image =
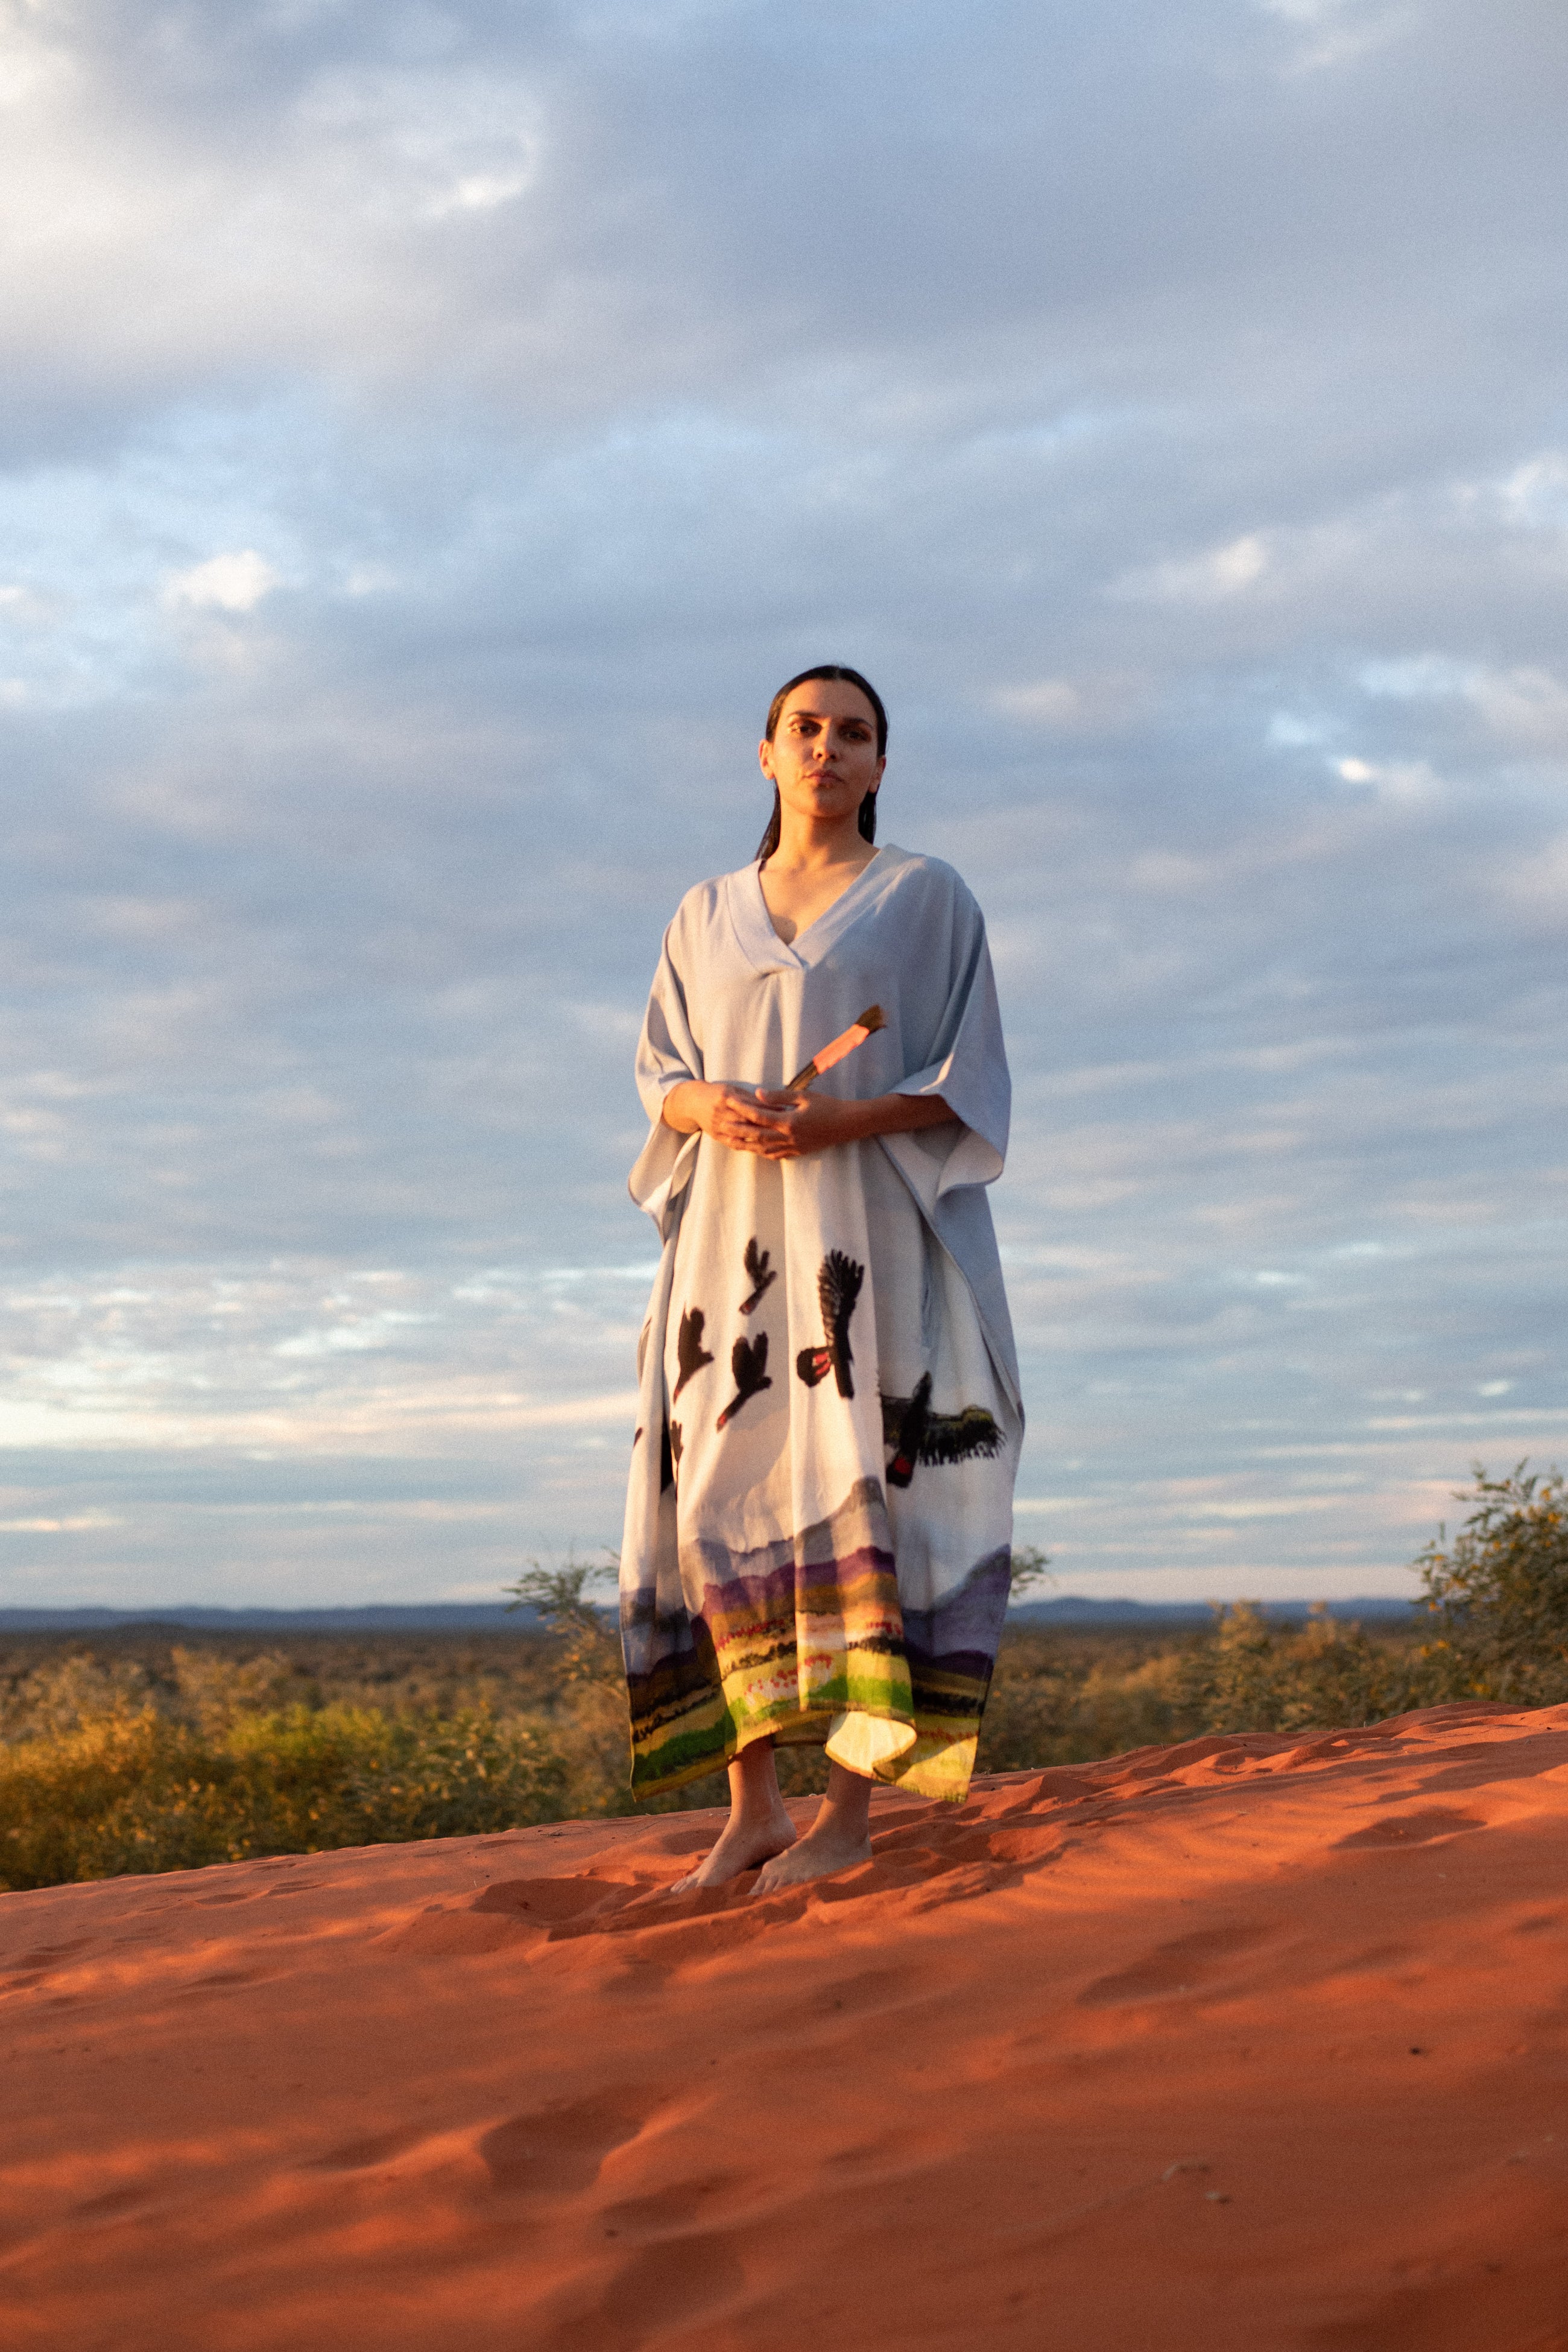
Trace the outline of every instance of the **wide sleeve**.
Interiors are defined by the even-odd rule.
[[[1011,1092],[992,965],[981,910],[957,876],[952,875],[952,892],[945,906],[928,904],[906,973],[907,1041],[918,1050],[916,1023],[921,1022],[925,1053],[921,1067],[895,1084],[892,1092],[942,1096],[959,1123],[881,1136],[878,1141],[915,1197],[927,1222],[970,1284],[996,1370],[1021,1416],[1023,1409],[1015,1341],[985,1187],[1002,1173],[1008,1136]]]
[[[700,1135],[681,1135],[662,1121],[664,1098],[678,1084],[704,1076],[703,1057],[690,1027],[685,982],[680,971],[676,922],[666,930],[659,963],[653,982],[636,1059],[636,1084],[651,1124],[650,1135],[630,1174],[628,1187],[632,1199],[654,1219],[662,1238],[667,1237],[695,1166]]]
[[[892,1091],[916,1096],[940,1096],[961,1124],[957,1132],[947,1127],[914,1130],[898,1139],[910,1177],[920,1171],[921,1195],[933,1201],[961,1186],[990,1184],[1003,1172],[1009,1132],[1011,1089],[992,964],[981,909],[955,875],[948,910],[946,960],[931,957],[931,934],[911,945],[910,955],[919,961],[909,991],[925,1014],[919,1039],[908,1037],[924,1055],[923,1066],[896,1083]]]

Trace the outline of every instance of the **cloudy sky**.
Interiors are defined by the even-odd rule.
[[[685,886],[750,855],[766,811],[752,750],[772,687],[815,658],[864,666],[893,712],[884,834],[958,864],[989,915],[1016,1076],[1015,1155],[995,1196],[1031,1408],[1018,1534],[1051,1552],[1063,1590],[1157,1597],[1394,1591],[1471,1465],[1568,1456],[1563,1182],[1568,1168],[1568,16],[1552,0],[1,0],[0,763],[5,794],[0,1603],[489,1598],[526,1559],[616,1541],[651,1234],[623,1189],[641,1129],[628,1061],[662,927]]]

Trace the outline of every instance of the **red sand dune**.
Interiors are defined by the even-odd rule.
[[[991,1779],[959,1812],[889,1796],[876,1803],[874,1864],[835,1881],[755,1903],[740,1888],[632,1906],[711,1838],[716,1817],[690,1814],[281,1860],[0,1897],[5,2028],[0,2149],[0,2341],[12,2352],[784,2352],[1010,2346],[1090,2352],[1528,2352],[1568,2346],[1568,1712],[1459,1706],[1329,1738],[1215,1737],[1096,1765]]]

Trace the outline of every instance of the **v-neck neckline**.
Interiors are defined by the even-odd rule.
[[[762,934],[753,944],[764,952],[752,957],[762,968],[808,969],[812,958],[806,950],[816,950],[840,915],[864,886],[868,877],[889,862],[896,862],[897,854],[891,844],[880,845],[850,883],[791,941],[785,941],[775,930],[763,889],[760,866],[753,864],[734,878],[748,886],[744,898],[748,929],[759,927]]]

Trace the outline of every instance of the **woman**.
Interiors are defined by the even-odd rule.
[[[638,1354],[639,1406],[622,1555],[622,1631],[631,1704],[634,1789],[650,1794],[728,1765],[732,1813],[717,1846],[682,1885],[720,1883],[760,1864],[759,1894],[868,1861],[868,1796],[876,1780],[924,1796],[963,1800],[1009,1592],[1012,1495],[1022,1423],[1016,1357],[984,1188],[1003,1169],[1010,1092],[983,918],[957,873],[939,861],[874,845],[888,729],[881,699],[857,671],[826,665],[793,678],[773,699],[759,756],[775,803],[755,864],[689,891],[667,933],[637,1056],[638,1087],[654,1129],[631,1176],[632,1195],[658,1223],[665,1247]],[[825,1743],[833,1769],[816,1823],[798,1843],[773,1771],[776,1741]],[[886,1024],[805,1090],[786,1090],[797,1072],[874,1003]]]

